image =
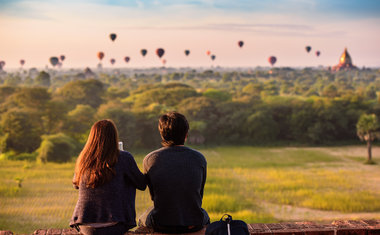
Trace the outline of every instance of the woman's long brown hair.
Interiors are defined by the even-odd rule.
[[[75,175],[73,180],[73,184],[79,187],[82,180],[86,185],[86,187],[94,188],[108,182],[116,174],[113,168],[117,161],[119,153],[118,144],[118,134],[114,123],[110,120],[102,120],[95,123],[92,127],[87,141],[76,162],[75,171]]]

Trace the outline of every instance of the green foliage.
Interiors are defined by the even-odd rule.
[[[72,138],[62,133],[51,135],[47,135],[43,136],[43,139],[40,146],[37,151],[38,153],[38,160],[44,163],[49,162],[65,162],[70,161],[73,155],[76,148],[76,145]]]
[[[0,86],[0,103],[2,103],[10,96],[18,90],[19,88],[12,86]]]
[[[49,87],[51,83],[50,74],[44,71],[41,71],[35,79],[35,83],[38,87],[39,86]]]
[[[249,83],[249,84],[245,86],[242,90],[243,93],[253,96],[260,96],[261,92],[265,89],[264,88],[262,84],[253,83]]]
[[[159,86],[134,94],[125,101],[133,101],[135,108],[142,108],[148,106],[153,103],[164,105],[171,107],[173,107],[180,102],[189,97],[193,97],[198,95],[194,88],[183,84],[171,83],[164,86]]]
[[[4,83],[4,85],[9,86],[16,86],[22,83],[22,80],[20,76],[16,75],[9,75],[9,76],[5,78]]]
[[[12,150],[17,153],[26,152],[30,153],[37,149],[40,143],[41,130],[39,129],[39,125],[35,121],[34,113],[19,110],[11,110],[3,114],[2,117],[1,124],[3,135],[1,138],[0,143],[1,151],[6,152]]]
[[[51,98],[51,95],[46,88],[38,87],[30,88],[26,88],[26,87],[20,89],[10,97],[9,98],[12,102],[12,104],[17,106],[18,107],[24,109],[35,109],[35,111],[41,111],[45,109],[47,104]]]
[[[272,141],[275,141],[279,132],[279,128],[273,118],[271,113],[267,111],[261,111],[261,110],[254,113],[247,118],[247,121],[246,126],[249,134],[251,138],[253,144],[258,143],[264,143]]]
[[[188,140],[195,145],[236,144],[267,145],[289,144],[316,145],[351,143],[357,142],[356,124],[361,113],[374,113],[380,117],[380,108],[376,92],[380,89],[380,76],[377,70],[358,70],[354,72],[346,71],[335,73],[322,69],[308,69],[275,68],[270,75],[267,70],[259,67],[252,71],[228,71],[224,72],[209,70],[198,72],[194,70],[162,73],[141,72],[126,70],[94,72],[80,70],[47,72],[31,69],[28,74],[10,73],[2,76],[2,80],[12,77],[28,77],[34,81],[50,76],[50,86],[34,87],[23,82],[0,87],[0,121],[1,147],[4,151],[33,152],[40,144],[40,136],[53,134],[61,132],[75,139],[79,146],[84,144],[92,124],[99,119],[108,118],[113,119],[119,128],[120,138],[130,147],[153,147],[159,145],[160,140],[157,129],[158,116],[166,112],[175,110],[184,114],[192,124]],[[25,121],[9,121],[9,112],[23,112],[17,116]],[[26,134],[27,141],[21,141]],[[93,76],[97,79],[87,79]]]
[[[325,96],[331,98],[337,97],[338,95],[338,91],[337,87],[333,84],[329,84],[328,86],[324,88],[323,93],[322,92],[323,96]]]
[[[37,157],[37,152],[29,153],[17,153],[13,151],[7,151],[9,152],[1,153],[0,156],[0,160],[20,160],[25,161],[23,160],[30,161],[35,161]]]
[[[232,96],[228,92],[224,91],[222,91],[210,88],[211,89],[207,89],[204,93],[203,91],[203,96],[207,97],[214,100],[221,102],[223,102],[231,100]]]
[[[124,110],[121,104],[114,103],[105,104],[100,106],[97,114],[97,119],[112,119],[115,124],[117,128],[119,136],[119,140],[123,142],[125,150],[131,146],[134,146],[138,138],[136,135],[137,130],[137,126],[138,126],[135,114],[129,111]],[[146,139],[150,137],[145,137]],[[139,138],[145,138],[141,137]]]
[[[79,104],[88,105],[96,109],[103,101],[103,96],[105,93],[105,85],[100,81],[93,79],[88,80],[81,80],[70,82],[68,83],[59,90],[59,94],[67,104],[75,106]]]
[[[357,133],[361,140],[374,140],[376,136],[376,130],[377,132],[380,126],[377,116],[374,114],[362,114],[359,119],[356,126],[357,130]]]

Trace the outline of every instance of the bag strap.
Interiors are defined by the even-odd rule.
[[[227,226],[227,229],[228,235],[231,235],[230,226],[230,224],[232,220],[232,216],[228,214],[224,214],[221,219],[221,221],[222,221],[226,222]],[[223,218],[226,217],[225,219]]]
[[[220,221],[224,221],[229,224],[232,220],[232,216],[228,214],[224,214],[221,218]],[[225,217],[227,218],[224,218]]]

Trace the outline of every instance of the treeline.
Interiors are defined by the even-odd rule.
[[[82,72],[72,74],[54,71],[4,74],[0,77],[0,118],[0,147],[3,158],[33,159],[37,157],[42,161],[66,161],[77,154],[85,142],[91,125],[97,120],[107,118],[114,120],[118,128],[120,139],[127,148],[133,147],[150,148],[158,147],[161,141],[156,127],[158,118],[164,112],[175,110],[186,115],[190,123],[189,143],[195,145],[217,145],[232,144],[257,145],[290,144],[319,145],[358,141],[355,127],[360,115],[364,113],[374,113],[380,117],[378,94],[380,86],[380,70],[362,70],[334,73],[323,70],[281,68],[281,69],[234,72],[195,71],[151,74],[95,73],[88,69]]]

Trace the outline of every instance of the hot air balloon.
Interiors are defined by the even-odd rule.
[[[160,58],[163,56],[165,52],[164,49],[160,48],[159,47],[156,51],[157,56]]]
[[[62,63],[65,59],[65,55],[61,55],[60,58],[60,59]]]
[[[312,48],[310,47],[312,46],[306,46],[305,48],[308,54],[310,52]]]
[[[97,55],[98,59],[101,60],[104,58],[105,54],[102,52],[98,52]]]
[[[23,66],[25,64],[25,60],[23,59],[22,59],[19,61],[21,66]]]
[[[111,33],[109,36],[112,41],[116,41],[115,40],[117,36],[115,33]]]
[[[268,59],[268,61],[271,65],[272,66],[276,63],[277,59],[275,56],[270,56]]]
[[[317,57],[319,57],[321,53],[320,51],[316,51],[315,53]]]
[[[206,52],[206,56],[207,54],[209,56],[211,53],[211,51],[207,50]]]
[[[141,51],[140,51],[143,57],[145,57],[147,53],[147,50],[145,49],[141,49]]]
[[[112,59],[111,57],[110,62],[113,66],[114,65],[116,61],[113,57]]]
[[[49,60],[53,67],[54,67],[58,64],[59,60],[58,57],[50,57],[50,59]]]
[[[165,67],[166,61],[167,63],[166,59],[164,59],[163,58],[162,63]]]
[[[244,43],[243,41],[239,41],[238,44],[238,45],[240,48],[243,47]]]
[[[185,50],[184,52],[187,57],[190,53],[190,50]]]
[[[6,61],[0,61],[0,70],[2,70],[6,63],[4,62]]]
[[[216,57],[215,55],[211,55],[211,59],[214,61]]]
[[[129,58],[128,56],[124,58],[124,59],[127,64],[130,60],[130,56]]]

